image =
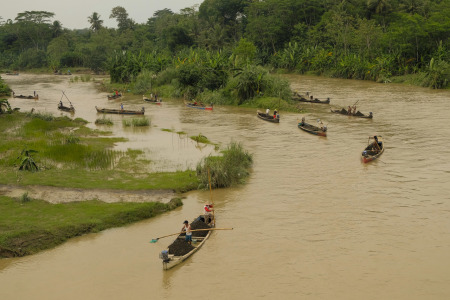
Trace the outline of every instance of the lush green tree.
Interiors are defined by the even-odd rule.
[[[89,23],[91,24],[90,29],[94,32],[98,32],[103,26],[103,20],[100,19],[101,16],[96,12],[92,12],[94,13],[90,16],[88,18]]]
[[[135,22],[132,19],[128,18],[128,14],[125,8],[121,6],[117,6],[112,9],[109,19],[110,18],[116,19],[118,23],[118,29],[123,31],[124,30],[131,29],[135,26]]]

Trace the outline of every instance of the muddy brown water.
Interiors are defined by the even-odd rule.
[[[448,299],[450,295],[450,132],[448,128],[450,92],[410,86],[301,76],[288,76],[293,88],[300,92],[309,91],[319,99],[329,97],[333,108],[345,107],[359,101],[357,106],[364,113],[374,112],[374,120],[359,119],[330,113],[330,105],[305,104],[306,114],[282,113],[280,125],[257,119],[254,109],[216,106],[212,112],[189,109],[174,99],[169,99],[160,107],[144,103],[139,96],[127,96],[123,101],[127,108],[146,107],[146,115],[151,116],[152,127],[141,131],[122,127],[122,116],[108,116],[114,120],[113,135],[129,137],[129,142],[118,144],[120,149],[135,148],[143,149],[153,158],[150,170],[181,169],[194,166],[199,159],[215,151],[210,147],[202,148],[175,134],[159,130],[165,128],[196,135],[200,133],[223,145],[232,140],[242,142],[245,148],[254,154],[254,167],[246,186],[213,191],[218,227],[234,227],[232,231],[214,231],[203,248],[182,264],[164,272],[158,254],[171,242],[170,238],[161,239],[155,244],[149,243],[150,239],[179,231],[185,219],[192,220],[210,198],[209,191],[187,192],[184,206],[164,215],[124,227],[76,238],[56,248],[29,257],[0,260],[0,299],[190,299],[200,297],[219,299],[383,299]],[[119,107],[121,100],[107,101],[105,93],[98,93],[92,83],[70,83],[67,77],[21,75],[13,77],[2,76],[18,94],[31,94],[35,90],[41,95],[39,100],[12,99],[11,104],[24,110],[35,109],[58,113],[56,106],[63,89],[77,108],[75,116],[94,122],[97,117],[94,106]],[[360,157],[369,135],[383,135],[386,148],[380,160],[367,164],[361,164]],[[313,123],[319,119],[328,125],[328,138],[314,136],[297,129],[297,120],[303,116]]]

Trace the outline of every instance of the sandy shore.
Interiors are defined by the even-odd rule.
[[[144,190],[130,191],[107,189],[87,189],[69,188],[45,186],[26,186],[0,185],[0,195],[2,195],[14,198],[20,198],[24,193],[28,192],[28,197],[35,199],[39,199],[47,201],[51,203],[64,203],[78,201],[94,200],[94,199],[109,203],[120,202],[161,202],[165,203],[169,202],[172,198],[176,197],[176,193],[171,190]]]

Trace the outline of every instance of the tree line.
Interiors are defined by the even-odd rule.
[[[171,68],[177,68],[177,79],[189,85],[195,83],[210,91],[223,87],[229,77],[250,66],[263,66],[273,69],[282,69],[290,72],[323,74],[328,76],[389,82],[393,76],[415,75],[422,85],[437,88],[447,88],[449,80],[449,64],[450,2],[443,0],[353,0],[349,1],[313,0],[205,0],[198,6],[188,7],[175,14],[169,9],[156,11],[145,23],[138,24],[128,14],[125,8],[120,6],[114,7],[108,17],[117,20],[117,29],[104,27],[101,15],[95,12],[86,17],[91,24],[90,28],[69,30],[63,27],[63,23],[55,19],[54,13],[43,11],[28,11],[18,14],[14,20],[0,21],[0,68],[18,70],[47,67],[55,70],[66,67],[87,67],[96,72],[109,72],[113,82],[135,82],[140,74],[151,72],[152,76]]]

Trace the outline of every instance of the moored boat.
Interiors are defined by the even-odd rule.
[[[75,113],[75,109],[71,103],[69,107],[65,106],[60,102],[58,105],[58,109],[64,111],[73,113],[74,111]]]
[[[206,106],[202,103],[192,102],[188,102],[190,103],[186,103],[186,106],[192,108],[206,110],[213,110],[213,104],[209,105],[211,106]]]
[[[384,152],[384,142],[381,136],[372,136],[374,137],[369,137],[368,144],[368,145],[364,150],[361,155],[361,158],[364,163],[367,163],[376,159]]]
[[[155,104],[157,105],[161,105],[162,99],[163,98],[155,98],[157,99],[149,98],[145,97],[145,95],[143,95],[143,100],[149,103]]]
[[[303,117],[302,120],[299,124],[298,122],[298,128],[299,128],[307,132],[315,135],[327,137],[327,126],[318,127],[307,123],[305,121]]]
[[[331,112],[340,114],[344,115],[357,117],[362,118],[372,119],[373,118],[373,114],[371,111],[368,116],[364,114],[359,111],[358,111],[355,113],[350,113],[346,110],[343,108],[340,110],[331,110]]]
[[[98,113],[102,113],[117,114],[136,115],[144,115],[145,111],[145,109],[143,106],[141,110],[136,111],[130,110],[116,109],[98,108],[96,105],[95,107]]]
[[[38,100],[39,98],[39,96],[35,91],[33,95],[24,96],[26,95],[16,95],[14,91],[12,93],[13,98],[26,99],[31,99]]]
[[[169,245],[167,249],[161,252],[160,257],[163,261],[163,269],[166,270],[170,269],[174,267],[182,262],[192,255],[202,247],[205,242],[209,237],[212,231],[208,229],[213,229],[213,223],[206,224],[204,215],[200,215],[190,224],[192,231],[192,242],[190,245],[185,239],[185,233],[180,233],[174,241]],[[202,231],[194,231],[199,229]]]
[[[317,98],[315,98],[307,92],[306,95],[306,96],[301,95],[296,92],[293,92],[293,94],[292,99],[296,101],[313,103],[322,104],[329,104],[330,102],[330,98],[328,98],[325,100],[320,100]]]
[[[276,117],[275,117],[272,115],[266,113],[260,112],[258,109],[257,114],[257,115],[260,119],[264,119],[263,120],[275,123],[279,123],[280,122],[280,118],[278,113]]]

